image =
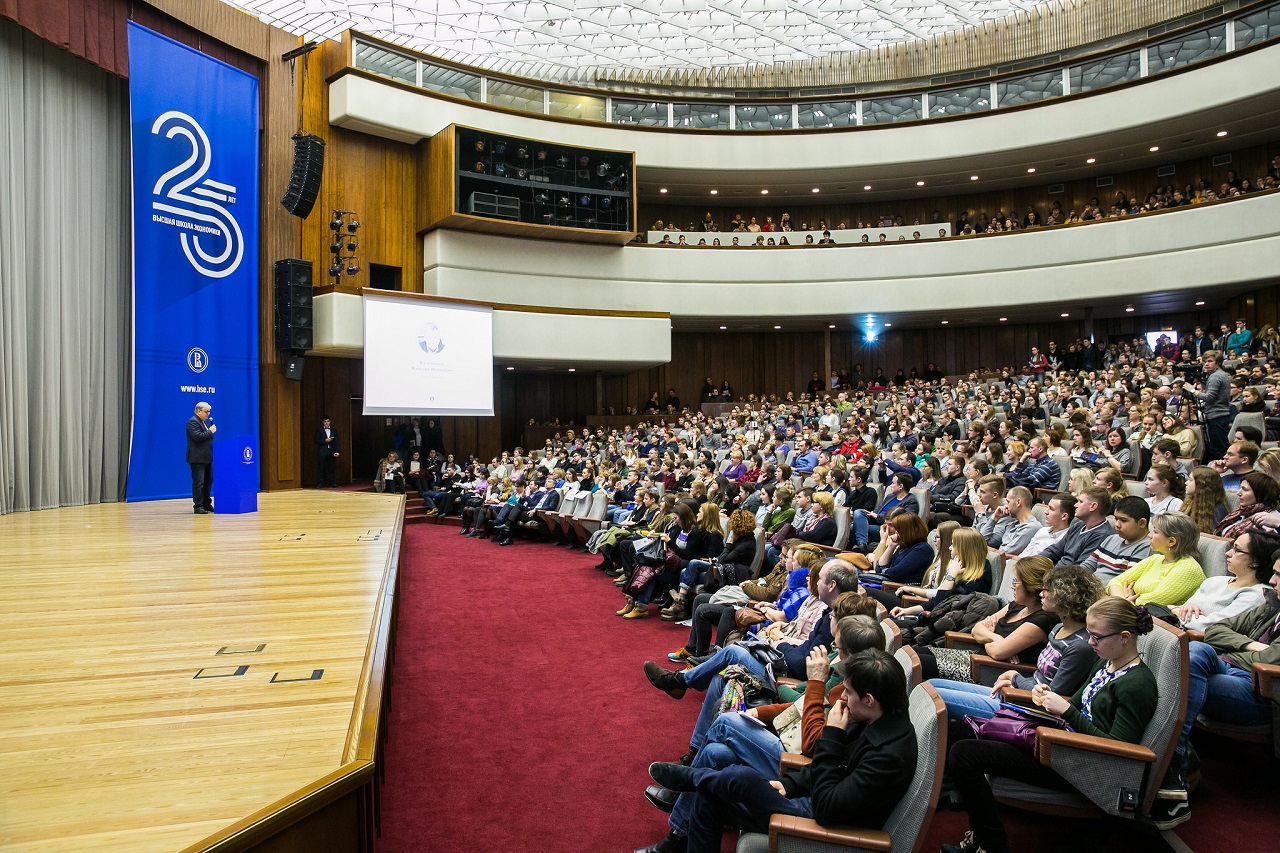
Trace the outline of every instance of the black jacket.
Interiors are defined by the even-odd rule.
[[[340,440],[335,429],[330,428],[329,432],[332,442],[326,442],[325,430],[321,428],[316,430],[314,438],[318,454],[322,457],[331,457],[340,452]]]
[[[187,440],[186,459],[188,463],[197,464],[209,464],[213,463],[212,448],[212,440],[215,436],[200,419],[194,415],[188,421],[186,427],[186,436]]]
[[[918,759],[916,735],[907,712],[883,716],[872,723],[854,725],[848,731],[830,726],[825,726],[815,747],[812,763],[797,771],[788,772],[782,779],[787,798],[810,796],[814,820],[823,826],[855,824],[869,828],[881,829],[909,788]]]

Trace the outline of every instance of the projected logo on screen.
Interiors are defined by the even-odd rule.
[[[181,137],[190,144],[190,153],[182,162],[159,177],[153,189],[153,221],[180,229],[179,239],[185,255],[197,272],[209,278],[222,278],[231,274],[240,266],[244,253],[244,238],[238,222],[224,204],[236,203],[236,187],[204,177],[210,166],[211,150],[207,133],[190,115],[177,111],[168,111],[159,116],[152,125],[151,132],[172,139]]]
[[[419,348],[425,353],[431,355],[437,355],[443,352],[445,347],[445,343],[436,324],[432,323],[427,326],[425,332],[417,337],[417,341]]]

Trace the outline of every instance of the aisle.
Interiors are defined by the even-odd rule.
[[[676,702],[648,686],[640,667],[645,658],[660,658],[683,643],[684,631],[656,618],[626,622],[613,615],[623,601],[609,578],[594,569],[597,557],[547,545],[520,542],[508,548],[459,536],[457,526],[422,524],[405,528],[400,613],[382,801],[380,853],[435,851],[627,851],[662,837],[666,819],[642,797],[650,761],[675,759],[685,751],[701,694]]]

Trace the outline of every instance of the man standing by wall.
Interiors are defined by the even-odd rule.
[[[213,511],[211,496],[211,488],[213,480],[213,467],[212,440],[217,427],[209,421],[212,409],[208,403],[201,401],[196,404],[194,414],[188,421],[186,427],[187,445],[186,458],[191,470],[192,478],[192,494],[195,514],[207,514]]]
[[[318,487],[336,487],[336,481],[334,471],[334,460],[340,456],[340,447],[339,438],[332,428],[330,418],[325,417],[321,428],[316,431],[314,440],[317,447],[318,461]]]

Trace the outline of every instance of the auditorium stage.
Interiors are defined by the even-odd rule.
[[[0,850],[131,851],[244,850],[284,831],[304,849],[361,849],[372,842],[377,798],[374,769],[393,630],[404,497],[344,492],[295,491],[260,494],[258,514],[194,516],[189,500],[99,505],[0,515]]]

